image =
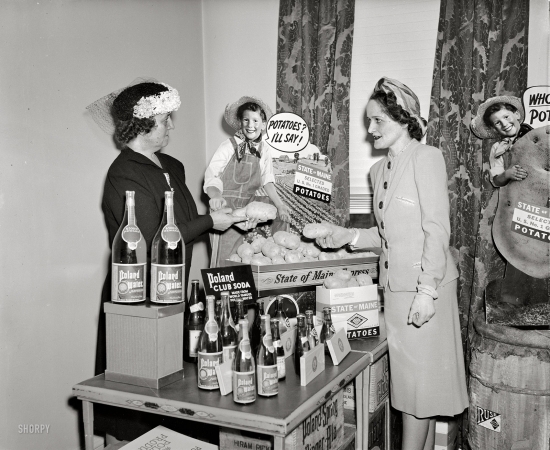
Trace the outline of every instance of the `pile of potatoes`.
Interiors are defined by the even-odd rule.
[[[371,256],[376,256],[371,252],[359,252],[355,253],[349,252],[344,248],[336,250],[324,250],[319,247],[312,241],[303,240],[299,235],[284,231],[279,231],[269,238],[259,237],[250,243],[244,243],[239,246],[236,254],[232,254],[229,258],[230,261],[242,262],[246,264],[263,265],[294,263],[316,261],[333,260]]]
[[[367,274],[359,274],[354,277],[351,272],[343,269],[337,269],[333,276],[327,277],[324,281],[323,286],[328,289],[337,289],[351,287],[355,287],[372,285],[373,281],[371,277]]]

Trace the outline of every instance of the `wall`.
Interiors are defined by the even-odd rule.
[[[183,160],[194,192],[199,190],[199,174],[204,171],[205,130],[203,96],[201,2],[196,0],[165,0],[158,2],[139,0],[97,0],[83,1],[3,0],[0,18],[0,208],[0,281],[2,296],[0,306],[0,450],[79,449],[77,401],[71,401],[71,389],[74,384],[92,376],[95,354],[96,327],[102,285],[106,271],[108,244],[100,206],[104,176],[117,151],[110,140],[85,113],[86,105],[139,76],[151,76],[177,87],[182,96],[183,106],[176,115],[168,152]],[[18,426],[26,424],[49,424],[48,434],[20,434]]]

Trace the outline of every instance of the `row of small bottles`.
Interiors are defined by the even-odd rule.
[[[146,242],[137,224],[135,212],[135,191],[126,191],[126,204],[124,217],[112,244],[112,277],[111,300],[118,303],[136,303],[145,301],[147,296],[147,253]],[[184,302],[185,272],[184,268],[185,254],[185,244],[175,220],[174,211],[174,193],[170,191],[165,191],[165,206],[162,220],[151,244],[151,267],[150,300],[156,303],[166,304]]]
[[[263,314],[263,303],[259,301],[252,329],[244,313],[242,301],[237,301],[237,312],[238,322],[236,326],[233,322],[228,292],[221,292],[221,312],[216,314],[215,296],[207,296],[207,315],[204,327],[197,341],[196,350],[198,388],[209,390],[220,389],[215,369],[216,366],[228,361],[232,361],[233,400],[237,403],[245,404],[254,402],[257,394],[261,396],[270,397],[278,394],[278,383],[286,378],[285,353],[281,341],[281,335],[291,327],[282,307],[282,298],[278,300],[275,318],[270,318],[269,314]],[[323,325],[319,340],[313,322],[313,311],[308,310],[305,314],[297,314],[297,335],[295,343],[295,371],[300,376],[300,358],[314,347],[330,338],[334,332],[330,315],[330,308],[325,308]],[[197,333],[188,328],[190,346],[189,355],[194,356],[191,333]],[[187,320],[185,326],[193,325],[193,321]],[[193,280],[193,291],[195,284],[199,281]],[[190,303],[195,298],[191,294]]]

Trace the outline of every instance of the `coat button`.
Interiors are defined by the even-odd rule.
[[[391,169],[391,161],[388,161],[387,168],[390,169]]]
[[[381,200],[379,203],[379,209],[382,209],[383,207],[383,203]]]
[[[388,244],[386,240],[385,243],[385,248],[388,249]]]
[[[385,261],[385,267],[387,270],[389,266],[388,261]]]
[[[384,222],[382,221],[380,225],[383,230],[384,228]]]
[[[387,185],[388,185],[387,181],[383,183],[385,184],[383,185],[384,189],[387,189]]]

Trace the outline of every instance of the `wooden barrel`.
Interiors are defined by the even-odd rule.
[[[488,325],[481,315],[475,318],[474,324],[476,332],[471,346],[470,377],[469,434],[468,439],[472,450],[550,450],[550,332],[541,330],[525,330],[499,325]]]

